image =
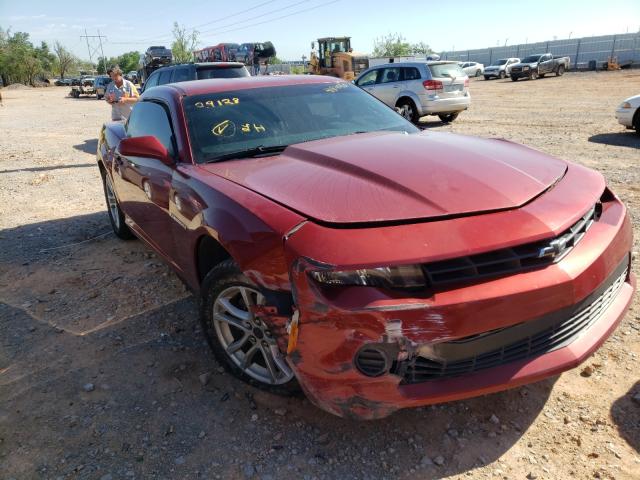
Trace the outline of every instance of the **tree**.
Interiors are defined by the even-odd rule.
[[[190,34],[187,33],[187,29],[184,25],[180,26],[177,22],[174,22],[174,27],[172,32],[175,39],[171,46],[174,63],[183,63],[191,61],[193,58],[193,53],[199,41],[199,32],[196,30],[192,30]]]
[[[54,44],[54,51],[57,58],[56,66],[60,77],[64,79],[65,74],[70,70],[74,68],[78,62],[77,58],[70,52],[57,40]]]
[[[411,54],[412,49],[410,44],[406,42],[406,39],[399,33],[391,33],[385,36],[376,38],[374,41],[373,57],[388,57],[407,56]]]
[[[422,54],[427,55],[433,53],[433,51],[429,45],[421,41],[422,42],[415,43],[411,45],[411,50],[413,54]]]
[[[42,73],[48,76],[52,74],[55,62],[56,62],[56,56],[49,50],[49,46],[46,42],[42,41],[40,47],[35,48],[35,54],[41,64],[42,69]]]
[[[133,70],[137,71],[140,57],[140,53],[136,51],[131,51],[123,54],[118,57],[116,62],[119,66],[123,73],[126,73]]]

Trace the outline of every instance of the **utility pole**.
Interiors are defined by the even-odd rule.
[[[106,36],[102,36],[98,29],[98,35],[88,35],[86,28],[85,29],[85,35],[81,35],[80,38],[85,38],[87,45],[89,56],[90,62],[93,63],[93,55],[98,53],[98,48],[100,49],[100,53],[104,59],[104,55],[102,47],[102,38],[106,38]],[[99,44],[97,47],[93,45],[96,38]],[[91,44],[89,40],[89,39],[91,39]]]

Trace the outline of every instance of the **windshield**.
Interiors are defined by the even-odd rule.
[[[503,65],[507,63],[507,59],[502,59],[498,60],[492,65],[497,66]]]
[[[451,78],[462,77],[466,76],[466,74],[457,63],[444,63],[440,64],[432,64],[428,65],[428,66],[432,73],[432,77],[436,78],[441,77],[447,77]]]
[[[193,155],[197,163],[212,161],[233,153],[261,147],[283,146],[325,138],[383,130],[415,133],[420,130],[381,102],[352,84],[342,82],[258,88],[190,96],[183,100]]]
[[[533,55],[526,57],[523,61],[522,59],[522,63],[534,63],[538,61],[540,59],[541,55]]]

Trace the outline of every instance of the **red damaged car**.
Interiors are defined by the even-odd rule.
[[[613,331],[629,306],[636,281],[630,271],[632,231],[627,211],[599,173],[504,140],[420,131],[388,107],[350,83],[322,76],[284,76],[195,81],[161,86],[144,93],[126,124],[106,123],[99,136],[98,159],[113,229],[121,238],[140,237],[162,256],[201,299],[201,319],[214,355],[231,373],[252,384],[279,393],[302,389],[317,406],[342,417],[381,418],[398,409],[481,395],[536,381],[574,367],[594,352]]]

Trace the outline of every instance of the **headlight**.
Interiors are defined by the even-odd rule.
[[[628,109],[632,108],[630,103],[629,102],[625,102],[619,107],[623,109]]]
[[[402,289],[424,287],[426,286],[426,281],[420,265],[400,265],[402,266],[382,267],[345,271],[323,270],[310,271],[309,275],[318,283],[329,286],[367,286],[383,288]]]

